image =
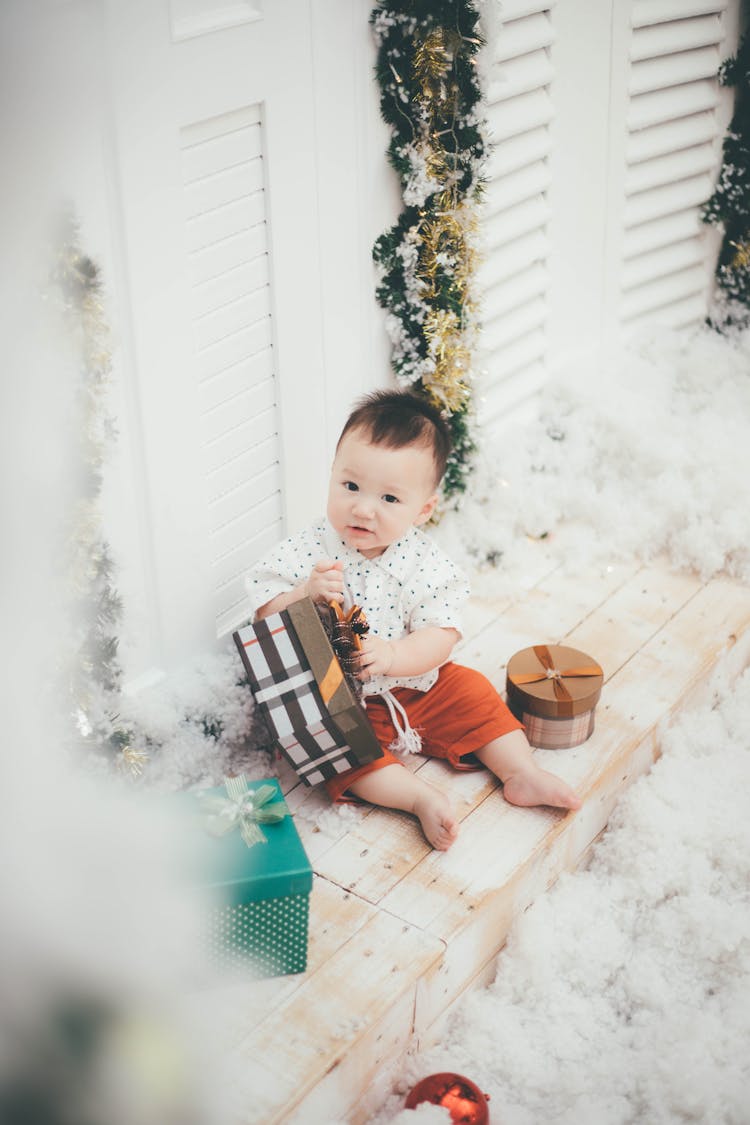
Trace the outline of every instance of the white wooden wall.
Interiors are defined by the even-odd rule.
[[[94,142],[104,172],[81,183],[78,198],[88,250],[99,259],[110,284],[117,355],[116,404],[120,434],[107,497],[108,530],[120,564],[119,585],[127,612],[122,654],[132,682],[184,663],[243,618],[242,573],[261,550],[323,509],[328,464],[337,433],[354,397],[389,380],[388,348],[374,294],[373,241],[399,214],[398,188],[384,157],[389,135],[379,118],[368,0],[71,0],[71,5],[92,13],[109,79],[102,89],[102,134]],[[730,102],[714,78],[720,61],[737,45],[738,0],[505,0],[495,9],[488,112],[494,139],[485,221],[486,251],[480,279],[484,297],[484,417],[491,437],[535,410],[544,382],[574,364],[596,378],[597,366],[618,337],[653,317],[673,326],[698,322],[705,313],[717,240],[697,219],[717,171]]]
[[[720,61],[737,47],[739,0],[560,0],[504,0],[493,36],[488,118],[494,140],[485,224],[486,248],[480,283],[484,297],[483,418],[490,436],[535,410],[541,387],[559,371],[581,365],[595,379],[597,367],[619,340],[648,321],[676,327],[698,323],[707,313],[718,235],[699,221],[699,206],[709,197],[720,162],[721,143],[730,114],[730,98],[715,79]]]

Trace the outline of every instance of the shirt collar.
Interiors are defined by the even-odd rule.
[[[403,581],[413,568],[413,557],[419,541],[419,532],[415,527],[411,527],[402,538],[392,544],[378,557],[370,559],[345,543],[326,518],[324,525],[323,539],[327,551],[332,558],[341,560],[352,565],[367,564],[374,568],[383,570],[392,575],[399,581]]]

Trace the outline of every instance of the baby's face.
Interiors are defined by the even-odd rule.
[[[402,537],[411,526],[422,524],[428,520],[437,502],[434,461],[430,450],[420,445],[394,449],[372,444],[357,430],[348,432],[341,442],[332,467],[327,510],[329,521],[345,542],[369,558],[377,557],[392,543]]]

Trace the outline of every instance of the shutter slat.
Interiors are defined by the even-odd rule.
[[[525,200],[515,206],[499,212],[485,221],[483,228],[485,241],[488,248],[487,259],[493,257],[496,248],[511,242],[516,238],[537,229],[541,230],[545,225],[549,217],[549,208],[545,196],[541,194]]]
[[[517,372],[527,369],[532,365],[542,360],[546,353],[547,343],[544,332],[537,326],[531,326],[537,330],[528,330],[520,337],[499,352],[488,355],[487,368],[493,379],[493,387],[501,381],[511,377]],[[491,393],[488,386],[487,395]]]
[[[700,80],[685,86],[656,91],[634,97],[630,106],[627,119],[628,128],[634,131],[673,120],[694,115],[714,108],[720,103],[716,81]]]
[[[727,6],[727,0],[634,0],[631,18],[632,25],[634,29],[651,26],[655,24],[684,19],[724,11]]]
[[[487,115],[488,129],[494,141],[499,142],[523,133],[534,128],[548,124],[554,118],[554,111],[548,92],[544,89],[536,89],[507,102],[503,102],[494,107],[488,106]]]
[[[498,318],[504,318],[511,310],[515,310],[521,305],[545,293],[548,285],[548,276],[545,267],[536,261],[520,271],[488,288],[485,293],[483,319],[487,329],[491,334],[493,325]]]
[[[275,405],[275,381],[271,379],[250,388],[244,389],[235,395],[204,413],[202,417],[202,432],[207,443],[213,443],[237,426],[239,419],[249,421],[267,412],[273,412]]]
[[[208,142],[213,142],[260,124],[262,119],[260,104],[255,104],[230,111],[219,118],[209,118],[202,121],[194,122],[182,130],[182,140],[181,149],[186,154]],[[253,150],[254,146],[245,139],[244,144],[245,150]]]
[[[670,152],[693,147],[706,142],[713,144],[716,136],[716,124],[714,114],[709,112],[700,114],[640,130],[629,137],[626,154],[627,163],[631,165]]]
[[[546,12],[540,12],[504,25],[503,29],[497,40],[494,50],[494,62],[502,63],[513,58],[550,46],[555,40],[553,28]]]
[[[624,294],[622,301],[622,316],[625,321],[630,320],[647,312],[658,310],[694,295],[702,294],[707,287],[706,269],[702,265],[681,271],[672,275],[641,286]]]
[[[633,35],[630,53],[631,61],[638,62],[648,59],[654,59],[673,53],[691,50],[721,43],[722,33],[720,20],[717,13],[688,20],[682,20],[643,28]]]
[[[271,439],[278,440],[278,427],[276,409],[270,409],[254,418],[240,420],[233,428],[222,435],[220,440],[205,440],[203,445],[204,459],[207,474],[212,473],[253,447]]]
[[[692,207],[697,207],[709,197],[711,189],[711,176],[703,175],[641,193],[627,200],[624,209],[624,223],[627,228]]]
[[[480,422],[486,428],[492,429],[494,425],[506,426],[510,419],[517,419],[522,405],[531,402],[547,381],[543,361],[536,360],[510,372],[504,373],[502,379],[488,388],[479,409]]]
[[[508,61],[500,66],[500,77],[490,83],[487,100],[490,105],[496,105],[522,94],[547,85],[553,77],[553,69],[547,53],[543,51],[539,51]]]
[[[250,328],[269,314],[270,302],[270,292],[267,286],[236,299],[207,314],[197,317],[194,322],[195,342],[199,351],[218,343],[225,338],[245,328]]]
[[[264,222],[249,230],[245,230],[227,239],[189,254],[190,272],[195,288],[207,283],[224,277],[229,271],[240,268],[267,251],[267,228]]]
[[[717,161],[713,144],[706,144],[699,147],[686,149],[637,164],[628,170],[626,178],[625,189],[628,196],[653,188],[682,180],[706,172],[712,172]]]
[[[248,564],[240,562],[242,558],[255,559],[279,542],[283,535],[283,527],[282,518],[278,515],[273,519],[273,505],[275,501],[280,507],[280,497],[274,495],[267,499],[267,506],[261,514],[269,520],[261,526],[250,528],[251,534],[240,540],[221,555],[214,564],[214,572],[217,577],[217,585],[225,586],[227,578],[240,577],[243,581],[248,568]],[[223,598],[224,603],[229,599]]]
[[[550,181],[548,165],[546,161],[540,161],[489,184],[486,190],[486,202],[488,214],[493,214],[546,191]]]
[[[531,330],[539,327],[545,323],[547,315],[546,302],[540,297],[514,310],[512,315],[496,319],[485,325],[482,342],[483,346],[488,353],[495,353],[508,346],[511,342],[527,335]]]
[[[629,331],[651,322],[675,329],[694,327],[704,323],[706,315],[706,306],[704,294],[694,294],[683,299],[669,303],[655,310],[651,310],[631,319],[628,324]]]
[[[252,515],[255,509],[279,492],[281,487],[281,473],[279,465],[273,465],[257,473],[250,479],[245,479],[232,488],[212,498],[209,504],[213,524],[217,528],[223,527],[245,515]]]
[[[274,374],[274,357],[272,348],[268,347],[255,355],[246,357],[239,362],[203,381],[199,385],[199,403],[202,411],[208,411],[232,398],[243,390],[248,389],[272,378]]]
[[[244,579],[248,566],[245,560],[257,558],[273,547],[283,536],[284,530],[282,518],[278,517],[258,535],[241,544],[214,569],[216,587],[214,597],[214,603],[216,614],[217,636],[224,636],[246,622],[248,614],[248,605]],[[225,571],[231,578],[224,577]],[[280,496],[278,500],[279,506],[281,502]]]
[[[626,291],[671,274],[702,263],[704,254],[703,247],[698,237],[635,257],[625,263],[622,276],[622,288]]]
[[[504,0],[501,14],[504,27],[519,19],[552,10],[556,7],[557,0]]]
[[[714,78],[718,72],[721,59],[718,46],[711,46],[636,63],[632,68],[629,86],[630,95],[636,95],[683,85],[703,78],[710,79]]]
[[[271,317],[267,316],[254,324],[230,335],[217,343],[204,349],[197,354],[197,367],[200,379],[211,378],[230,367],[254,356],[272,346],[272,330]]]
[[[188,251],[195,251],[265,223],[265,200],[263,191],[256,191],[251,195],[222,205],[205,214],[189,220],[186,225]]]
[[[270,284],[268,255],[263,253],[255,258],[221,274],[207,282],[199,283],[193,286],[191,294],[191,313],[196,319],[218,310],[243,296],[250,294]]]
[[[278,458],[278,447],[275,433],[263,441],[256,442],[229,460],[220,464],[207,474],[208,494],[211,499],[218,497],[237,488],[246,480],[257,479],[260,475],[276,468],[280,478],[281,470]]]
[[[477,273],[478,286],[485,294],[485,308],[489,307],[489,292],[492,287],[518,275],[521,271],[532,263],[545,261],[548,249],[548,240],[542,230],[537,227],[529,233],[504,246],[501,251],[488,257],[481,263]]]
[[[220,567],[223,561],[230,557],[235,556],[264,531],[267,526],[278,518],[280,499],[277,494],[272,494],[255,507],[251,512],[247,512],[212,531],[210,535],[210,544],[215,566]]]
[[[699,220],[696,209],[692,208],[661,217],[655,221],[644,223],[627,231],[625,242],[625,260],[666,245],[696,236],[701,230],[705,230]]]
[[[239,129],[207,138],[202,141],[190,143],[195,135],[193,126],[190,131],[190,140],[182,147],[182,162],[184,183],[187,187],[199,180],[261,156],[262,150],[262,136],[260,122]]]
[[[187,186],[185,190],[185,208],[188,219],[196,218],[215,209],[254,193],[264,189],[264,167],[261,158],[246,161],[231,168],[207,177]]]
[[[487,164],[487,180],[493,180],[505,176],[521,168],[546,157],[550,144],[549,135],[545,127],[529,131],[493,146],[491,156]]]

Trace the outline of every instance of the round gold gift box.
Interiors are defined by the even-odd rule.
[[[548,749],[567,749],[586,741],[594,730],[595,708],[601,693],[603,678],[602,669],[588,654],[567,646],[548,644],[526,648],[514,654],[508,663],[506,673],[507,704],[512,712],[524,725],[529,742],[534,747]]]

